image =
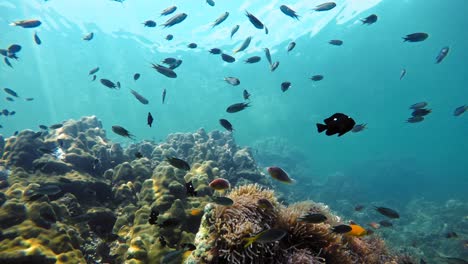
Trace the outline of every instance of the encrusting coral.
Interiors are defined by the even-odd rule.
[[[309,201],[294,204],[286,207],[277,202],[273,191],[254,184],[236,187],[228,196],[235,202],[232,206],[227,206],[208,204],[206,208],[200,229],[196,236],[195,241],[197,248],[186,261],[187,264],[202,263],[312,263],[336,263],[397,264],[400,257],[388,252],[383,240],[374,235],[363,237],[335,234],[330,229],[341,222],[339,218],[331,213],[327,206]],[[281,229],[287,232],[286,236],[278,242],[266,243],[255,243],[245,248],[245,239],[265,230],[273,228]],[[321,213],[327,217],[327,222],[316,224],[298,222],[297,218],[308,213]],[[258,199],[267,199],[273,207],[267,208],[258,205]]]

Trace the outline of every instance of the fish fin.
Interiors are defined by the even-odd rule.
[[[318,132],[321,133],[327,129],[327,125],[322,124],[318,123],[316,124]]]
[[[257,236],[246,238],[244,238],[244,241],[248,242],[244,245],[244,248],[247,248],[248,247],[258,239],[258,235]]]

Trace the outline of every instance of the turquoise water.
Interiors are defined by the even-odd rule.
[[[345,180],[367,186],[368,198],[423,196],[430,200],[459,199],[467,201],[468,127],[467,114],[453,117],[454,108],[468,103],[466,61],[468,57],[466,32],[468,3],[461,0],[453,0],[450,4],[440,1],[366,1],[337,1],[338,7],[328,12],[316,13],[309,11],[320,1],[248,1],[243,4],[233,1],[218,0],[214,8],[201,1],[127,1],[120,3],[105,0],[69,1],[39,1],[1,0],[0,5],[0,47],[5,48],[14,43],[21,44],[20,61],[12,61],[14,70],[2,63],[0,70],[0,85],[16,90],[21,97],[35,97],[34,101],[3,102],[1,107],[18,112],[15,116],[0,119],[3,135],[12,135],[16,130],[32,129],[87,115],[96,115],[103,123],[109,137],[118,142],[132,143],[110,132],[111,125],[122,125],[139,139],[164,140],[169,133],[194,131],[201,127],[208,130],[221,129],[217,120],[225,117],[233,123],[237,144],[251,146],[263,139],[273,137],[304,154],[298,158],[306,166],[301,175],[291,175],[303,182],[315,182],[338,173],[349,176]],[[367,123],[368,129],[360,133],[349,133],[339,138],[317,133],[315,125],[336,112],[342,112],[354,118],[357,123]],[[158,62],[167,57],[178,57],[184,62],[176,71],[179,78],[169,79],[152,70],[149,62]],[[229,65],[207,51],[212,48],[221,48],[229,54],[249,36],[254,36],[248,51],[237,54],[235,63]],[[410,116],[409,105],[426,100],[433,111],[422,123],[408,124],[404,121]],[[189,17],[179,25],[165,29],[159,26],[169,17],[159,17],[160,11],[171,5],[179,6],[176,13],[185,12]],[[251,94],[252,107],[235,114],[225,113],[226,106],[242,101],[242,89],[247,89]],[[110,90],[88,76],[88,70],[100,66],[98,77],[122,82],[122,90]],[[258,17],[269,27],[269,35],[252,27],[244,15],[244,8]],[[8,26],[11,21],[38,18],[44,23],[34,30]],[[425,42],[403,44],[402,37],[413,32],[427,32],[430,36]],[[272,51],[273,61],[280,61],[280,67],[271,73],[262,50],[266,46]],[[302,16],[297,22],[278,11],[281,4],[289,5]],[[227,21],[211,30],[209,25],[226,10],[231,13]],[[374,13],[380,17],[376,24],[369,26],[361,25],[359,19]],[[435,58],[443,46],[450,46],[450,53],[441,64],[435,64]],[[141,105],[130,93],[128,88],[134,89],[149,99],[150,105]],[[241,86],[231,87],[222,80],[228,76],[235,76],[241,80]],[[252,55],[262,56],[262,61],[252,65],[243,64],[243,60]],[[146,125],[146,115],[149,110],[156,119],[152,129]],[[158,24],[158,28],[146,28],[140,23],[153,18]],[[292,88],[285,93],[280,91],[282,81],[292,81]],[[323,73],[325,80],[311,83],[308,77]],[[35,30],[43,41],[39,47],[31,40]],[[326,43],[332,39],[342,39],[345,45],[338,47]],[[285,48],[292,39],[298,44],[288,55]],[[236,24],[242,25],[231,41],[229,31]],[[82,40],[83,35],[94,31],[94,39],[88,42]],[[161,92],[167,88],[167,104],[161,105]],[[198,48],[190,51],[185,45],[196,41]],[[167,34],[174,34],[174,40],[169,42],[164,39]],[[407,69],[407,75],[400,81],[400,70]],[[132,77],[137,71],[142,76],[136,83]]]

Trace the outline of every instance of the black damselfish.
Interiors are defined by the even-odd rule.
[[[335,113],[335,114],[328,118],[324,120],[325,124],[321,124],[317,123],[317,128],[319,133],[320,133],[326,130],[326,135],[329,136],[336,134],[338,134],[338,136],[341,136],[348,132],[352,130],[356,123],[355,122],[352,118],[344,114],[340,113]]]

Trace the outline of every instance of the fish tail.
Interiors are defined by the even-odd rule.
[[[18,25],[14,22],[12,22],[8,25],[12,26],[16,26]]]
[[[403,37],[405,43],[406,42],[409,40],[407,37]]]
[[[244,245],[244,248],[247,248],[248,247],[257,240],[257,236],[253,236],[255,237],[245,238],[244,237],[244,241],[248,242]]]
[[[316,124],[318,132],[321,133],[327,129],[327,125],[322,124],[318,123]]]

